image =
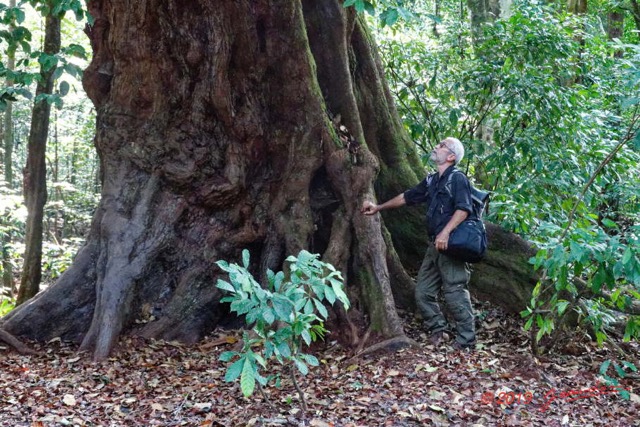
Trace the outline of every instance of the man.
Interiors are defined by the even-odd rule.
[[[414,187],[380,205],[365,200],[361,211],[367,215],[372,215],[382,210],[427,202],[427,230],[430,242],[417,278],[416,300],[427,329],[431,333],[430,340],[435,346],[448,338],[446,321],[437,302],[439,291],[443,291],[446,303],[456,322],[456,334],[454,348],[461,349],[473,347],[476,341],[473,316],[469,293],[467,287],[470,277],[470,267],[467,263],[452,258],[440,252],[446,250],[450,233],[473,211],[469,181],[463,173],[457,171],[455,167],[464,157],[464,147],[457,138],[448,137],[439,143],[431,153],[431,160],[436,164],[438,172],[431,175]],[[449,190],[445,187],[452,173]]]

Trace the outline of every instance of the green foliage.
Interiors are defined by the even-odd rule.
[[[87,55],[83,46],[74,42],[63,46],[59,54],[55,55],[46,54],[37,48],[32,48],[33,38],[33,29],[27,28],[25,20],[25,2],[20,2],[16,8],[0,7],[0,46],[6,54],[16,57],[15,69],[9,69],[4,62],[0,63],[0,77],[15,87],[0,87],[0,112],[6,109],[7,101],[15,102],[21,97],[33,99],[31,84],[41,79],[40,71],[46,72],[54,69],[54,80],[67,75],[80,80],[83,67],[73,62],[69,58],[77,58],[86,59]],[[63,17],[67,11],[73,11],[77,20],[83,20],[87,16],[82,3],[78,0],[58,0],[53,2],[53,9],[49,9],[49,2],[39,1],[30,1],[29,4],[44,16],[52,13]],[[61,82],[58,87],[58,92],[37,98],[35,102],[45,101],[61,109],[63,105],[63,98],[69,92],[69,82]],[[37,63],[41,68],[34,68]]]
[[[468,23],[459,21],[451,8],[443,15],[437,33],[429,37],[423,24],[401,34],[379,31],[389,82],[406,127],[427,165],[430,151],[444,136],[453,135],[464,141],[467,150],[464,165],[480,184],[493,192],[489,219],[531,240],[542,249],[531,262],[544,272],[544,279],[535,292],[529,308],[523,312],[527,328],[534,328],[536,341],[559,330],[570,314],[578,313],[600,343],[606,338],[615,311],[625,311],[640,295],[639,227],[640,213],[640,142],[638,105],[640,98],[640,51],[637,45],[608,40],[597,15],[572,15],[557,11],[556,6],[530,2],[515,2],[508,17],[486,24],[473,43]],[[638,338],[637,316],[628,316],[624,340]]]
[[[378,21],[381,27],[390,27],[395,25],[399,20],[412,21],[416,20],[417,16],[411,11],[412,1],[398,0],[374,0],[370,1],[366,0],[344,0],[343,7],[347,8],[352,7],[359,13],[365,12],[371,16],[376,16],[376,11],[380,12],[378,15]]]
[[[24,238],[24,230],[27,213],[26,207],[24,205],[22,199],[17,192],[7,189],[2,181],[0,184],[0,247],[0,278],[5,274],[5,263],[8,263],[14,272],[20,267],[19,262],[23,252],[21,242]]]
[[[40,67],[51,70],[56,80],[54,93],[38,98],[58,107],[51,118],[49,139],[47,145],[47,180],[48,200],[44,211],[43,272],[43,283],[52,282],[68,267],[87,233],[91,218],[99,200],[98,157],[92,142],[95,132],[95,112],[81,87],[82,70],[87,66],[89,43],[82,31],[84,24],[74,20],[85,17],[80,1],[56,1],[51,12],[41,8],[44,2],[19,2],[16,8],[0,7],[0,111],[8,101],[12,101],[13,151],[11,158],[14,171],[22,169],[26,161],[27,152],[26,147],[30,128],[31,112],[34,102],[35,85],[40,78]],[[0,206],[0,227],[5,231],[3,242],[4,260],[10,264],[13,282],[17,282],[23,262],[24,244],[24,221],[26,214],[20,194],[3,188],[0,191],[0,205],[6,206],[11,201],[11,206],[3,210]],[[72,19],[63,18],[61,31],[62,49],[58,55],[46,55],[41,52],[43,15],[50,12],[60,14],[65,10],[74,12],[65,14]],[[20,174],[13,173],[12,187],[21,187]],[[15,55],[15,69],[9,69],[9,55]],[[0,169],[0,180],[5,180]]]
[[[628,376],[630,372],[634,373],[638,371],[637,367],[633,363],[626,361],[619,362],[614,360],[608,359],[602,363],[599,370],[600,376],[604,379],[606,384],[612,386],[619,386],[620,382],[617,378],[623,379]],[[619,394],[626,400],[630,400],[630,394],[628,390],[619,387]],[[608,374],[613,371],[612,375]]]
[[[0,318],[4,316],[10,312],[14,307],[15,309],[15,300],[10,298],[3,295],[0,295]]]
[[[233,351],[222,353],[220,360],[227,362],[234,361],[227,370],[225,380],[230,382],[240,378],[241,390],[246,397],[254,393],[256,380],[260,385],[265,385],[273,377],[262,375],[268,368],[268,362],[274,359],[279,363],[297,369],[303,376],[309,372],[308,366],[317,366],[319,362],[314,356],[302,352],[303,345],[309,345],[327,332],[323,322],[329,317],[324,301],[332,305],[338,300],[348,310],[349,302],[343,288],[341,273],[332,266],[319,260],[319,255],[302,250],[298,255],[287,257],[288,273],[268,271],[266,287],[262,287],[249,271],[250,262],[248,250],[242,250],[242,265],[218,261],[217,265],[229,275],[229,282],[219,279],[216,286],[229,294],[220,301],[230,303],[231,310],[239,315],[243,315],[248,325],[253,325],[254,338],[244,333],[244,346],[240,352]],[[291,373],[295,382],[293,368]]]

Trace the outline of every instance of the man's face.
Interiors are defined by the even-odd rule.
[[[436,165],[440,165],[445,163],[449,160],[449,156],[455,156],[453,152],[448,146],[446,141],[441,141],[433,150],[431,153],[431,159]]]

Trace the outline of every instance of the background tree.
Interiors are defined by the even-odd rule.
[[[88,223],[95,206],[96,154],[90,146],[90,134],[93,128],[91,109],[86,106],[86,96],[77,96],[73,81],[81,75],[81,63],[84,52],[82,45],[86,40],[73,21],[63,19],[61,23],[64,45],[59,54],[52,56],[41,51],[44,44],[44,17],[28,3],[23,2],[14,7],[0,6],[0,22],[7,24],[0,28],[0,75],[14,85],[6,85],[0,89],[0,111],[8,106],[12,108],[10,124],[13,136],[7,150],[12,154],[6,157],[0,172],[11,186],[22,187],[10,171],[16,168],[23,169],[27,156],[27,141],[30,133],[35,83],[40,77],[41,64],[55,64],[53,76],[57,83],[55,92],[46,96],[47,103],[56,105],[58,115],[65,121],[59,125],[55,122],[53,135],[56,142],[46,154],[48,166],[56,164],[56,154],[59,153],[58,167],[53,169],[65,174],[65,179],[77,182],[77,188],[67,182],[57,182],[51,168],[47,167],[47,186],[53,189],[51,201],[45,205],[44,220],[43,277],[46,282],[56,278],[70,261],[81,240],[85,229],[84,222]],[[15,272],[20,272],[23,264],[26,210],[19,200],[20,190],[0,186],[1,204],[0,237],[2,241],[3,262],[0,267],[6,290],[3,299],[15,295]],[[82,19],[84,15],[79,1],[66,2],[56,2],[53,10],[57,13],[64,9],[72,9],[77,19]],[[81,158],[73,163],[78,167],[69,177],[67,162],[61,163],[68,150]],[[42,9],[39,2],[32,2]],[[15,68],[8,66],[15,63]]]
[[[42,246],[44,207],[47,198],[46,175],[46,145],[48,134],[51,105],[51,101],[49,97],[53,92],[55,66],[57,61],[56,56],[59,52],[61,47],[60,34],[60,23],[65,10],[56,9],[55,1],[49,1],[43,5],[43,11],[46,16],[45,24],[44,51],[45,56],[41,57],[41,67],[40,78],[37,85],[35,103],[32,114],[31,127],[28,142],[28,157],[24,172],[23,183],[25,202],[28,212],[26,224],[25,250],[23,271],[16,304],[21,304],[38,293],[41,278]]]
[[[4,176],[8,187],[12,189],[13,173],[12,161],[13,157],[13,125],[12,102],[8,101],[5,108],[3,126],[4,148],[3,158],[4,166]],[[7,62],[6,69],[9,75],[15,70],[15,55],[16,43],[10,43],[7,53]],[[6,14],[9,21],[9,31],[15,32],[15,24],[16,17],[14,13]],[[6,76],[6,87],[10,89],[14,85],[13,80],[10,76]],[[9,5],[9,10],[16,10],[16,0],[10,0]]]

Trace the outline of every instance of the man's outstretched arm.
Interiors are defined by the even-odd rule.
[[[372,215],[382,210],[395,208],[400,207],[406,205],[404,194],[403,192],[395,197],[380,205],[374,203],[369,201],[365,201],[360,211],[366,215]]]

